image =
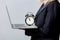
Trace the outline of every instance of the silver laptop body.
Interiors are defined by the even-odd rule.
[[[11,26],[13,29],[26,29],[37,28],[35,25],[29,26],[25,24],[12,24],[12,23],[9,13],[7,6],[6,4],[6,9],[8,16]]]

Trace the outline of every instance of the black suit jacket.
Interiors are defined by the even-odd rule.
[[[57,19],[58,8],[59,2],[57,1],[53,1],[49,3],[44,6],[44,3],[38,11],[35,17],[35,25],[39,28],[35,29],[27,29],[25,30],[25,34],[29,36],[32,36],[32,40],[40,40],[41,38],[44,39],[48,39],[48,38],[52,39],[57,38],[58,35],[59,37],[58,33],[57,28],[58,30],[57,22],[56,18]]]

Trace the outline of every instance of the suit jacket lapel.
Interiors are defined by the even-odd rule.
[[[42,5],[38,11],[37,15],[36,13],[35,20],[41,13],[40,12],[46,8],[46,6],[49,4],[48,1],[46,5],[42,4]]]
[[[42,4],[37,13],[35,17],[35,18],[39,15],[42,8],[43,8],[44,4]]]
[[[45,7],[46,9],[46,7],[49,3],[47,1],[46,5],[44,5],[40,11],[41,12]]]

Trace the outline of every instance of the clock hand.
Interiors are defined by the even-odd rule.
[[[29,17],[29,21],[32,21],[30,19]]]

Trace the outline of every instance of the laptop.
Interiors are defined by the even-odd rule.
[[[15,29],[30,29],[34,28],[34,29],[38,27],[34,25],[30,26],[27,25],[23,23],[24,24],[12,24],[12,23],[9,13],[7,5],[6,6],[6,10],[8,15],[9,21],[11,25],[12,28]]]

